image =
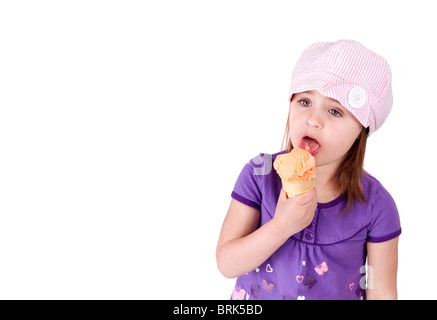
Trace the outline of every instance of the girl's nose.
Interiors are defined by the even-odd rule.
[[[306,120],[306,124],[311,127],[318,129],[322,129],[323,127],[323,121],[321,116],[316,112],[311,112],[308,116]]]

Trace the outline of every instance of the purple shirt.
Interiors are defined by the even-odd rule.
[[[342,195],[328,203],[318,203],[313,220],[306,228],[292,236],[259,267],[245,275],[238,277],[232,293],[232,299],[365,299],[366,283],[366,242],[383,242],[399,236],[401,232],[399,215],[394,200],[377,179],[366,173],[362,178],[362,185],[367,203],[354,202],[353,209],[342,215],[347,199]],[[279,177],[272,164],[278,154],[285,152],[274,154],[260,154],[246,164],[239,176],[232,193],[232,198],[251,207],[260,210],[260,227],[273,218],[282,185]]]

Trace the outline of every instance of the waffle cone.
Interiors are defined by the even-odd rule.
[[[294,183],[282,180],[282,184],[284,191],[286,191],[288,198],[291,198],[296,196],[297,195],[308,192],[309,191],[314,188],[315,183],[315,179],[314,178],[307,181]]]

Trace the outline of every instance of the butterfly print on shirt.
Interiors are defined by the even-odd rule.
[[[312,275],[307,274],[304,278],[303,284],[306,286],[308,286],[308,289],[310,289],[314,287],[316,285],[317,281],[316,279],[311,276]]]
[[[270,293],[271,293],[275,285],[271,282],[267,280],[263,280],[262,283],[262,289],[268,291]]]
[[[322,262],[321,264],[314,268],[314,269],[318,275],[322,275],[323,273],[328,271],[329,270],[327,265],[326,262]]]

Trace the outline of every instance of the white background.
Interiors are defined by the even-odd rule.
[[[435,144],[437,48],[434,41],[437,26],[433,1],[186,1],[1,1],[0,11],[0,299],[229,299],[234,282],[223,277],[216,268],[215,248],[222,222],[228,207],[233,186],[244,163],[261,152],[272,153],[280,150],[288,108],[287,94],[292,70],[302,51],[313,42],[355,39],[386,58],[393,71],[394,108],[384,126],[369,138],[365,168],[380,180],[396,200],[400,212],[403,231],[400,242],[398,283],[399,299],[436,299],[435,225],[437,221],[435,201]]]

